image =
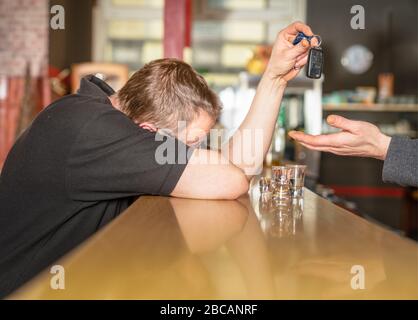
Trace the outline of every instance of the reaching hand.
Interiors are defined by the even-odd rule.
[[[271,57],[266,70],[271,77],[280,79],[282,83],[286,84],[290,80],[294,78],[299,72],[302,67],[307,63],[308,50],[310,46],[314,46],[318,44],[316,38],[312,38],[311,43],[305,39],[295,46],[292,43],[298,32],[302,32],[308,36],[312,36],[313,34],[310,27],[300,22],[296,22],[279,32],[274,44]]]
[[[331,115],[327,118],[327,122],[332,126],[343,130],[341,132],[325,135],[320,135],[314,136],[299,132],[293,131],[289,132],[289,136],[308,148],[314,150],[329,152],[339,155],[350,156],[368,157],[385,160],[391,138],[385,135],[374,125],[367,122],[350,120],[340,116],[335,115]]]

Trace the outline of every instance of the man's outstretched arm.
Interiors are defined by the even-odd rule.
[[[274,44],[271,57],[265,72],[261,79],[249,111],[245,119],[237,131],[223,149],[224,154],[228,154],[227,158],[235,165],[243,170],[249,179],[261,168],[265,156],[270,146],[277,118],[279,113],[282,97],[288,81],[294,78],[307,61],[307,55],[310,44],[306,39],[296,45],[291,44],[298,32],[302,32],[309,36],[313,35],[311,29],[306,25],[300,22],[295,22],[280,32],[277,37]],[[316,39],[313,39],[311,44],[316,45]]]
[[[385,182],[391,182],[403,185],[418,186],[418,140],[410,139],[406,137],[390,137],[385,135],[374,125],[370,123],[362,121],[353,121],[337,115],[331,115],[327,118],[327,122],[332,126],[341,129],[341,132],[314,136],[295,131],[289,132],[289,135],[306,147],[314,150],[333,153],[338,155],[377,158],[375,159],[384,160],[384,164],[382,176]]]

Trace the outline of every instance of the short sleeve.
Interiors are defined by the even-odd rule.
[[[184,144],[174,138],[152,133],[137,126],[131,120],[118,110],[112,110],[101,115],[87,124],[81,131],[69,154],[66,166],[66,184],[69,196],[74,200],[87,201],[97,201],[149,194],[150,195],[169,195],[175,187],[186,166],[190,149]]]

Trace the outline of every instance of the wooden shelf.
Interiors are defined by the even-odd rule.
[[[323,111],[346,111],[367,112],[418,112],[418,104],[375,104],[353,103],[343,103],[339,104],[323,104]]]

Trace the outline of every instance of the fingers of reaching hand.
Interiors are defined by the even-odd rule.
[[[327,117],[327,123],[332,126],[338,128],[351,132],[355,132],[359,129],[361,122],[359,121],[350,120],[341,116],[335,115],[331,115]]]
[[[338,137],[339,133],[332,134],[326,135],[318,135],[316,136],[307,134],[300,132],[295,131],[291,131],[290,133],[289,131],[289,136],[301,143],[303,143],[309,145],[313,147],[334,147],[338,142]]]

